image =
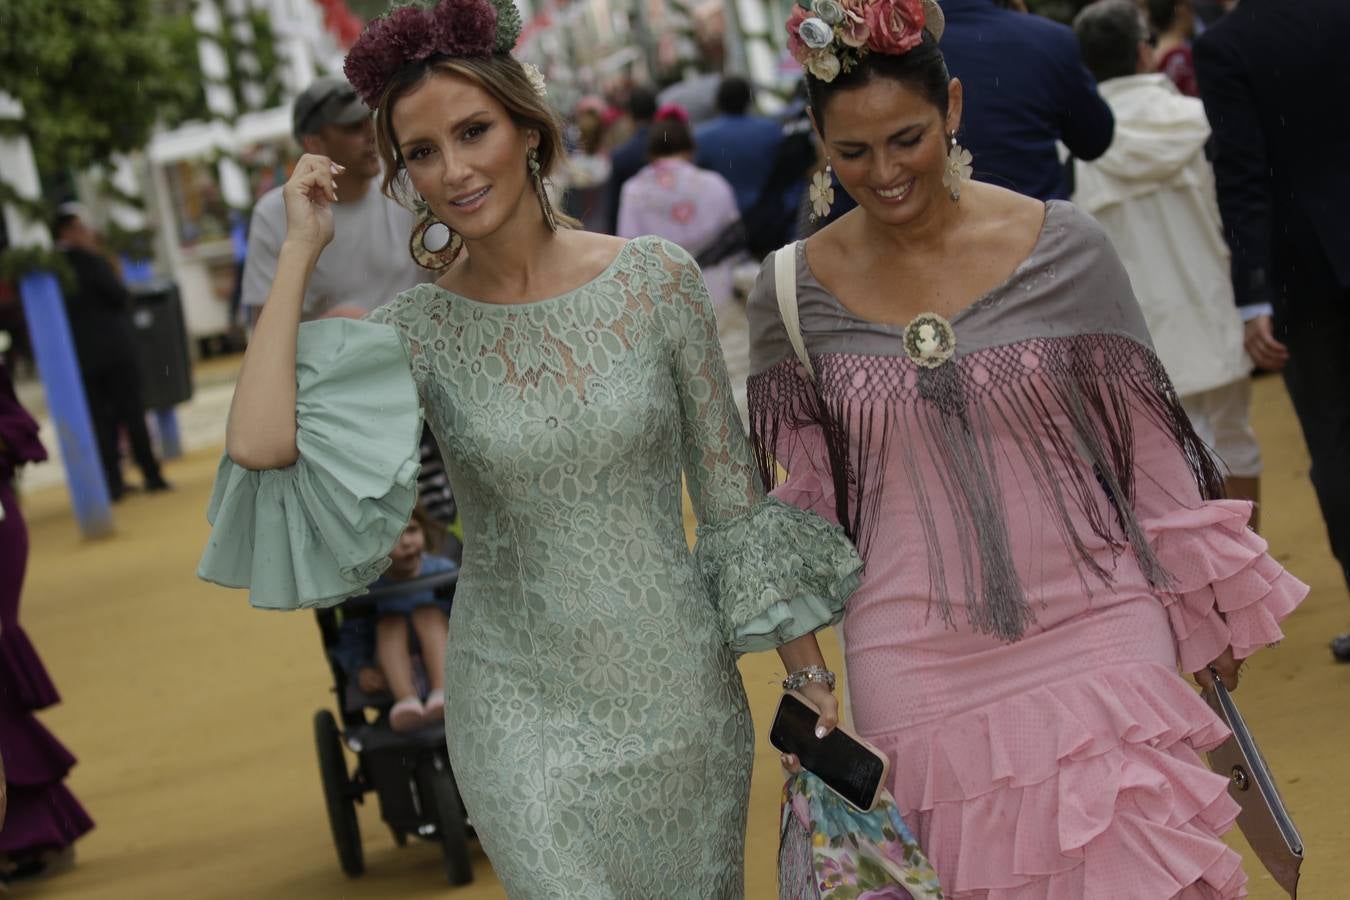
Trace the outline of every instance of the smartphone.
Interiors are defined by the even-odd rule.
[[[824,783],[853,807],[865,813],[873,808],[886,781],[890,761],[884,753],[853,735],[842,727],[837,727],[821,740],[814,735],[819,712],[805,697],[796,692],[787,692],[782,696],[769,736],[770,744],[781,752],[796,755],[804,768],[819,777]]]

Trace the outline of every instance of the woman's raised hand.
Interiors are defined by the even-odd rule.
[[[332,204],[338,202],[336,177],[345,169],[324,155],[306,154],[301,157],[283,190],[287,221],[286,240],[310,244],[316,251],[321,250],[332,240],[334,229]]]

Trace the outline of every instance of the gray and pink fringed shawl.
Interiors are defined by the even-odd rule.
[[[974,630],[1008,640],[1018,639],[1035,616],[1026,574],[1037,561],[1016,559],[1007,499],[1012,491],[1042,507],[1054,533],[1044,537],[1063,543],[1076,563],[1085,593],[1112,582],[1113,557],[1129,551],[1154,587],[1164,588],[1170,577],[1144,537],[1135,505],[1141,432],[1167,443],[1183,458],[1204,500],[1221,496],[1222,475],[1194,432],[1158,359],[1123,268],[1098,224],[1066,202],[1051,202],[1034,251],[1007,281],[952,318],[957,343],[954,358],[933,369],[921,368],[904,353],[901,327],[862,320],[842,306],[811,274],[802,243],[796,244],[799,317],[816,379],[797,362],[779,314],[769,264],[749,301],[753,370],[748,385],[752,435],[766,485],[777,484],[780,464],[794,474],[805,464],[819,469],[821,488],[833,498],[832,514],[864,552],[895,537],[887,498],[904,491],[904,517],[923,534],[934,599],[943,620],[952,625],[954,593]]]

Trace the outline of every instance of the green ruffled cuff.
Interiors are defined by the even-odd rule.
[[[264,609],[291,609],[330,606],[365,590],[389,565],[388,554],[403,532],[417,498],[422,420],[418,397],[402,342],[391,326],[347,319],[327,319],[300,326],[297,347],[297,463],[283,469],[247,470],[223,456],[206,517],[214,528],[198,568],[198,577],[223,586],[250,589],[250,604]]]
[[[721,618],[724,638],[736,654],[769,650],[841,620],[847,599],[859,585],[862,562],[843,530],[810,512],[769,497],[746,513],[715,525],[700,526],[694,556]]]

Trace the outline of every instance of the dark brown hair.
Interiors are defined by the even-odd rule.
[[[931,33],[924,31],[921,43],[903,54],[868,53],[848,72],[839,74],[832,82],[823,82],[808,73],[806,83],[811,110],[817,127],[824,136],[826,126],[825,111],[830,101],[839,93],[861,88],[877,79],[889,79],[917,92],[938,109],[944,120],[948,111],[950,75],[944,57]]]

